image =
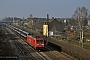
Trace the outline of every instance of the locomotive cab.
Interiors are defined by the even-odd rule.
[[[36,47],[39,48],[43,48],[44,46],[44,40],[36,40]]]
[[[44,39],[38,36],[36,36],[32,34],[33,35],[29,34],[31,35],[28,34],[26,38],[27,41],[33,48],[38,49],[43,49],[44,47]]]
[[[44,39],[38,36],[37,38],[36,36],[36,49],[43,49],[44,47]]]

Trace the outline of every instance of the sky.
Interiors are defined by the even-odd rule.
[[[74,13],[77,7],[80,7],[85,6],[88,10],[89,14],[90,12],[90,0],[0,0],[0,18],[9,17],[15,17],[24,18],[22,17],[27,18],[28,18],[31,13],[33,16],[34,17],[45,17],[46,19],[46,15],[49,14],[50,19],[51,17],[62,18],[70,18]]]

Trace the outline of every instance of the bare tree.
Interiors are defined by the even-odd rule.
[[[74,20],[75,18],[76,24],[80,32],[80,40],[82,43],[82,48],[83,46],[83,31],[84,31],[83,27],[88,24],[87,23],[88,10],[86,9],[87,8],[83,6],[83,7],[80,8],[79,6],[75,11],[74,15],[72,17]]]

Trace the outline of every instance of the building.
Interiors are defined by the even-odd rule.
[[[48,25],[49,27],[49,31],[53,31],[53,34],[56,35],[61,35],[59,34],[63,33],[64,29],[64,24],[61,22],[57,21],[57,19],[53,19],[55,20],[51,20]]]
[[[27,24],[28,22],[29,27],[31,27],[35,29],[41,29],[43,25],[46,20],[46,18],[26,18],[28,19]]]
[[[15,17],[14,19],[14,23],[13,24],[21,26],[24,26],[24,24],[27,20],[28,19],[23,19]]]

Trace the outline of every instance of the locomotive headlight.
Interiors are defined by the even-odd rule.
[[[38,43],[37,45],[39,45]]]
[[[43,44],[36,44],[39,45],[45,45]]]
[[[42,45],[44,45],[43,43]]]

